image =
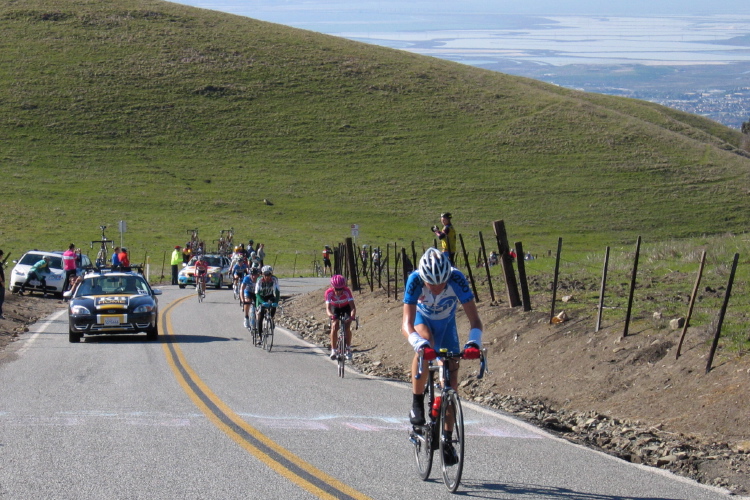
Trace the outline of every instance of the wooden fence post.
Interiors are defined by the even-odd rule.
[[[346,262],[348,262],[348,267],[349,267],[352,290],[356,291],[360,290],[359,279],[354,251],[353,240],[350,236],[345,239],[346,257]]]
[[[526,276],[524,254],[522,244],[521,242],[516,242],[515,245],[517,258],[519,277],[522,295],[522,302],[524,311],[531,311],[530,295]]]
[[[386,275],[386,286],[387,296],[390,300],[390,269],[388,265],[389,253],[390,245],[388,242],[386,245],[386,256],[385,261],[380,265],[384,264],[385,265]]]
[[[723,303],[720,312],[716,330],[710,351],[706,367],[706,374],[708,374],[712,367],[712,363],[718,344],[724,319],[732,289],[734,279],[738,263],[739,255],[737,252],[734,257],[733,263]]]
[[[610,247],[608,245],[606,248],[600,290],[597,318],[595,329],[595,333],[600,330],[603,311],[604,303],[604,299],[606,284],[610,251]]]
[[[558,239],[558,243],[556,261],[553,280],[552,293],[551,310],[550,314],[549,323],[552,324],[552,320],[555,315],[555,308],[557,288],[558,283],[559,269],[561,254],[562,244],[563,240],[561,236]]]
[[[510,247],[509,246],[504,221],[501,220],[493,222],[493,226],[498,245],[498,249],[501,257],[502,268],[505,280],[509,303],[511,307],[516,307],[521,305],[515,274],[513,267],[513,260],[509,254]]]
[[[632,311],[632,305],[634,296],[634,292],[636,283],[638,266],[640,249],[641,241],[641,235],[637,238],[637,242],[631,279],[630,290],[625,323],[623,334],[625,338],[628,334],[629,327]]]
[[[469,278],[476,302],[481,302],[478,296],[476,287],[471,267],[472,266],[468,265],[467,270]],[[457,234],[461,245],[463,255],[465,259],[468,262],[467,254],[463,239],[462,234]]]
[[[491,297],[491,303],[497,303],[492,283],[488,260],[487,259],[485,246],[482,233],[480,230],[479,234],[480,242],[480,259],[483,259],[483,264],[485,268]],[[471,267],[470,263],[467,267]]]
[[[688,328],[699,286],[701,280],[705,262],[706,253],[704,249],[701,256],[699,268],[689,304],[687,315],[685,320],[676,352],[676,359],[679,359],[681,352],[681,348]]]

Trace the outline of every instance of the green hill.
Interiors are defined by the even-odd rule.
[[[128,221],[127,242],[137,251],[160,252],[186,240],[186,229],[198,227],[207,242],[218,237],[219,230],[234,227],[242,241],[251,236],[275,251],[309,250],[349,235],[349,224],[360,223],[361,242],[432,240],[428,229],[441,211],[450,210],[461,233],[489,232],[489,220],[504,219],[517,239],[555,241],[559,235],[584,248],[597,248],[602,242],[633,241],[638,234],[653,239],[747,231],[750,159],[740,148],[742,134],[714,122],[649,103],[569,90],[535,81],[259,21],[152,0],[12,0],[0,5],[0,134],[3,193],[0,215],[0,246],[18,251],[28,247],[57,248],[98,238],[98,225]]]

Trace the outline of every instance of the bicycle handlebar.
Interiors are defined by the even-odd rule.
[[[482,379],[486,371],[487,363],[487,348],[480,348],[480,371],[476,379]],[[445,349],[436,352],[437,358],[446,359],[452,359],[457,358],[464,359],[464,349],[457,353],[449,352]],[[423,372],[424,348],[419,349],[417,365],[418,365],[418,370],[414,377],[416,380],[420,379]]]

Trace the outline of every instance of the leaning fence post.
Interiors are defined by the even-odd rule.
[[[709,354],[706,369],[706,374],[708,374],[712,367],[712,363],[718,344],[719,339],[731,292],[735,275],[739,257],[739,253],[736,253],[734,257],[733,263],[721,310],[720,311],[716,331]]]
[[[555,308],[557,287],[558,283],[559,269],[561,253],[562,244],[563,240],[561,236],[558,239],[558,243],[556,261],[553,281],[552,292],[551,311],[549,321],[550,325],[555,315]]]
[[[525,270],[525,263],[522,242],[516,242],[515,245],[517,258],[520,285],[521,287],[523,308],[525,312],[531,311],[530,295]]]
[[[597,320],[595,330],[596,333],[600,330],[604,304],[604,299],[606,284],[610,251],[610,247],[608,245],[606,248],[600,290],[599,302],[598,307]]]
[[[486,251],[482,233],[480,230],[479,234],[480,242],[480,257],[483,261],[483,264],[485,268],[491,297],[491,303],[497,303],[492,283],[490,270],[488,261],[486,255]],[[471,267],[470,264],[466,267]]]
[[[478,296],[476,287],[472,271],[470,265],[467,265],[467,270],[469,278],[476,302],[481,302]],[[467,254],[463,239],[462,234],[457,234],[461,245],[463,255],[466,261],[468,262]]]
[[[632,305],[633,301],[636,282],[638,265],[640,248],[641,242],[641,235],[637,239],[637,241],[634,262],[631,279],[630,291],[623,335],[623,337],[627,336],[628,334],[629,325],[632,311]]]
[[[704,249],[701,256],[699,268],[690,300],[687,314],[676,352],[676,359],[679,359],[681,352],[681,348],[688,328],[692,313],[700,282],[702,278],[702,273],[704,268],[706,253]]]

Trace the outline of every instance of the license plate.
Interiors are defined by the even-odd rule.
[[[120,324],[120,318],[118,317],[105,317],[104,320],[103,324],[106,326],[119,326]]]

